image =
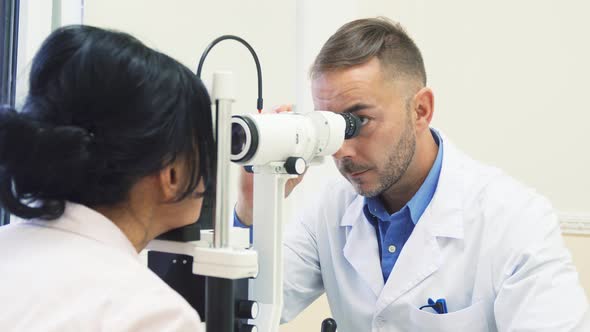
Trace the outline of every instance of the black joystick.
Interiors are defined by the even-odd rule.
[[[321,331],[322,332],[336,332],[337,326],[336,322],[335,320],[331,318],[327,318],[322,322]]]

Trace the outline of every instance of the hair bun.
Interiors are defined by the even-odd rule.
[[[88,131],[82,128],[73,126],[55,126],[42,122],[37,121],[25,114],[17,113],[13,108],[3,107],[0,113],[0,182],[2,186],[0,194],[4,203],[10,203],[11,211],[22,217],[43,216],[55,216],[63,213],[63,203],[68,193],[79,190],[88,174],[88,167],[90,159],[89,144],[91,140]],[[21,204],[20,199],[27,197],[42,198],[41,207],[35,208]],[[43,212],[34,212],[38,210]]]
[[[13,108],[7,105],[2,105],[0,108],[0,165],[7,167],[22,160],[26,153],[22,147],[26,141],[30,141],[30,137],[34,136],[37,129],[32,122],[26,120]]]
[[[21,114],[11,107],[3,107],[0,111],[0,163],[6,167],[28,165],[34,157],[36,164],[42,163],[45,156],[49,157],[48,160],[73,162],[77,160],[84,162],[89,158],[88,145],[91,140],[91,134],[83,128],[72,126],[54,126],[28,118],[25,114]]]

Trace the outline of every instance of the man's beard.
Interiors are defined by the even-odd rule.
[[[412,129],[411,121],[408,121],[400,138],[396,146],[392,149],[387,157],[387,161],[383,170],[373,169],[378,174],[378,185],[374,188],[363,189],[360,184],[348,179],[355,188],[356,192],[365,197],[374,197],[379,195],[397,183],[406,172],[414,156],[416,148],[416,137]],[[343,159],[338,166],[340,171],[343,175],[363,171],[372,168],[368,165],[356,164],[349,159]]]

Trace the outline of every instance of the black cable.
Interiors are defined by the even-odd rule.
[[[215,45],[224,40],[230,39],[235,40],[239,42],[248,48],[254,59],[256,66],[257,71],[258,89],[257,110],[261,112],[263,107],[262,88],[262,78],[261,67],[256,53],[252,47],[243,39],[239,37],[232,35],[224,35],[217,38],[207,46],[200,59],[197,69],[196,73],[197,77],[201,78],[201,72],[205,59],[210,51]]]

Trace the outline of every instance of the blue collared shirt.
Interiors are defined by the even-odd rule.
[[[408,203],[398,211],[390,215],[385,209],[379,197],[365,198],[364,213],[368,221],[374,226],[378,240],[381,265],[382,272],[385,283],[386,282],[401,252],[403,247],[426,208],[429,204],[436,190],[441,169],[443,152],[442,139],[437,131],[431,129],[431,132],[438,146],[438,152],[434,163],[426,178],[420,188]]]

